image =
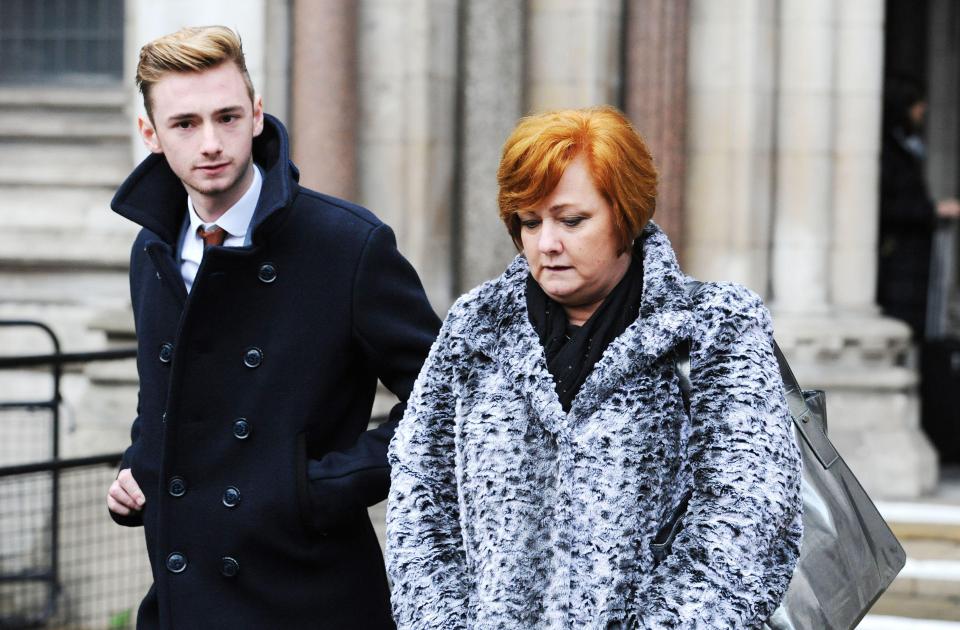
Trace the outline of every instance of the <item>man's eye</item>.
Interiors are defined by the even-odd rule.
[[[230,115],[224,115],[221,120],[225,123],[229,123],[232,122],[237,119],[237,116],[232,114],[228,114]]]
[[[176,123],[176,127],[182,129],[187,129],[191,127],[193,124],[189,121],[183,120],[185,121],[180,121]]]

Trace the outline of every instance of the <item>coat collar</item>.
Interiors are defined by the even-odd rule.
[[[512,381],[519,384],[533,409],[537,411],[546,426],[559,436],[566,435],[571,424],[591,413],[621,381],[625,375],[647,366],[685,340],[689,340],[693,332],[694,322],[689,300],[684,288],[686,279],[680,269],[668,237],[651,221],[643,230],[635,245],[642,248],[644,286],[638,318],[610,344],[575,398],[569,414],[564,414],[555,391],[554,382],[547,368],[543,349],[529,319],[526,306],[526,278],[529,272],[528,263],[522,255],[517,256],[502,276],[489,287],[501,298],[494,336],[497,340],[497,359],[503,365]]]
[[[158,235],[164,242],[175,248],[186,210],[186,192],[180,180],[173,172],[162,154],[151,154],[141,162],[120,187],[110,204],[114,211]],[[289,143],[286,130],[280,121],[265,113],[263,132],[253,141],[253,158],[263,171],[263,186],[250,227],[254,244],[259,239],[258,228],[279,209],[290,205],[297,192],[299,172],[289,158]]]

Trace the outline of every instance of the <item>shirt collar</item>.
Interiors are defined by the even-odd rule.
[[[209,227],[214,224],[222,228],[232,237],[242,238],[246,236],[255,211],[262,187],[262,177],[259,167],[254,163],[253,180],[249,188],[239,200],[214,222],[204,222],[198,215],[188,194],[187,200],[191,234],[195,234],[199,226]]]

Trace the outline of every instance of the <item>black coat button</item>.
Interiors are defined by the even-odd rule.
[[[187,568],[187,560],[185,556],[177,551],[169,554],[166,560],[166,567],[169,572],[177,574],[177,573],[181,573]]]
[[[263,263],[258,270],[258,277],[260,281],[268,284],[274,282],[277,277],[277,271],[275,265],[271,263]]]
[[[251,347],[246,350],[244,356],[244,365],[249,368],[256,368],[261,365],[263,358],[263,353],[259,348]]]
[[[159,360],[163,363],[170,363],[172,359],[174,349],[173,344],[166,342],[161,344],[159,352]]]
[[[222,499],[223,505],[229,508],[235,507],[240,503],[241,497],[239,490],[236,487],[230,486],[224,492]]]
[[[250,435],[252,428],[249,422],[243,418],[238,418],[233,425],[233,434],[235,438],[242,440],[246,439]]]
[[[168,489],[169,494],[174,497],[181,497],[186,493],[187,487],[185,480],[179,476],[174,476],[169,480]]]
[[[233,557],[226,556],[221,559],[221,574],[225,577],[231,578],[236,576],[240,570],[239,564]]]

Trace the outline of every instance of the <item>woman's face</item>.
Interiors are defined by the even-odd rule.
[[[619,240],[616,230],[613,210],[594,185],[586,157],[581,153],[567,167],[554,190],[536,206],[519,213],[523,251],[535,280],[549,297],[564,306],[571,324],[579,325],[586,321],[625,274],[630,262],[630,250],[621,253]]]

